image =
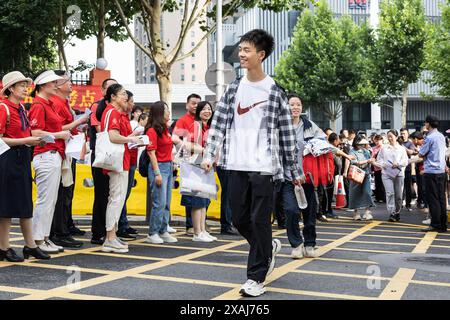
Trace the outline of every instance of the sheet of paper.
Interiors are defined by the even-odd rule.
[[[10,147],[3,141],[4,140],[0,138],[0,155],[1,155],[10,149]]]
[[[83,148],[85,144],[85,138],[84,134],[80,134],[73,136],[66,144],[66,155],[76,159],[80,161],[80,156]]]
[[[138,138],[143,142],[139,144],[132,143],[128,143],[128,148],[130,149],[134,149],[140,147],[145,146],[149,144],[149,139],[147,135],[143,135],[139,136],[135,136]]]
[[[52,135],[49,135],[41,137],[42,141],[44,141],[46,143],[55,143],[55,137]]]

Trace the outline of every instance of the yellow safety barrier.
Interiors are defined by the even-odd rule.
[[[73,202],[73,214],[80,215],[88,215],[92,214],[92,209],[94,197],[94,187],[86,187],[82,184],[85,178],[92,178],[91,167],[87,165],[77,164],[76,171],[76,178]],[[127,209],[129,214],[134,215],[146,215],[146,189],[147,179],[142,177],[136,170],[135,178],[137,182],[136,186],[133,188],[130,196],[127,202]],[[185,216],[185,208],[180,205],[181,201],[181,196],[178,189],[173,189],[171,205],[171,214]],[[212,200],[208,210],[208,217],[220,219],[220,196],[221,190],[219,187],[218,196],[218,200]],[[33,198],[34,204],[36,197],[36,187],[33,183]],[[216,174],[216,183],[220,186],[219,181]]]

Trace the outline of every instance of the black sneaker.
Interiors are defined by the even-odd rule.
[[[83,244],[83,242],[82,241],[78,241],[69,236],[64,237],[54,236],[51,240],[52,242],[58,246],[60,246],[70,248],[80,248]]]
[[[395,214],[391,214],[388,220],[390,222],[396,222],[397,221],[396,218]]]
[[[126,229],[126,233],[131,234],[131,235],[136,234],[137,236],[138,232],[136,229],[135,229],[131,227],[130,227]]]
[[[230,235],[237,236],[240,234],[233,228],[228,228],[230,229],[221,230],[221,234],[224,235]]]
[[[105,240],[105,238],[103,237],[101,238],[92,238],[90,242],[92,243],[90,244],[102,245],[103,245],[103,244]]]
[[[126,232],[117,232],[116,234],[120,239],[124,241],[128,241],[135,240],[136,238],[136,236],[129,234]]]
[[[75,226],[71,226],[69,229],[70,235],[75,236],[79,236],[77,235],[81,236],[85,235],[86,232],[82,230],[81,230]]]

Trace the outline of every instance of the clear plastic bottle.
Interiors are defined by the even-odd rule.
[[[303,187],[301,185],[299,186],[295,186],[295,194],[299,208],[301,209],[305,209],[308,205],[308,204],[304,191]]]

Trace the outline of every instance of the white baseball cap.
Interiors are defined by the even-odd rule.
[[[34,81],[35,84],[38,85],[42,85],[51,82],[59,80],[61,80],[65,79],[55,74],[55,72],[51,70],[47,70],[49,71],[45,71],[38,76],[37,77]]]

